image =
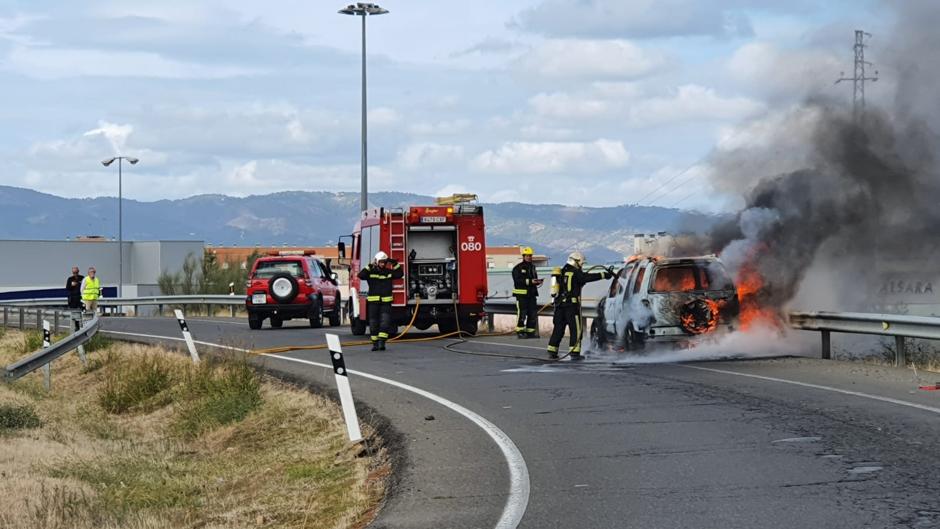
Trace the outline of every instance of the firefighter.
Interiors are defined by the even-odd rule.
[[[401,264],[380,250],[374,257],[373,261],[368,267],[361,270],[358,277],[368,282],[367,313],[372,344],[372,351],[384,351],[391,327],[391,307],[393,299],[393,280],[403,278],[404,272]]]
[[[567,326],[569,330],[570,344],[569,354],[572,360],[581,360],[581,343],[583,335],[581,312],[581,294],[584,284],[612,277],[613,273],[610,268],[597,273],[587,273],[581,270],[585,258],[581,252],[576,251],[570,254],[566,264],[554,279],[557,283],[557,293],[553,292],[554,304],[553,330],[547,350],[550,359],[558,359],[558,349]]]
[[[534,252],[531,247],[525,247],[521,249],[522,261],[512,269],[513,287],[513,294],[516,299],[517,313],[517,324],[515,329],[518,338],[537,338],[538,324],[538,287],[544,282],[538,278],[536,268],[532,261]]]

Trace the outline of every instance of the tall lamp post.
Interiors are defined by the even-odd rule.
[[[122,169],[123,161],[127,161],[133,165],[138,163],[139,159],[133,157],[117,156],[102,161],[102,164],[106,167],[110,166],[114,161],[118,161],[119,167],[119,231],[118,235],[119,241],[119,275],[118,298],[123,297],[123,243],[122,220]]]
[[[362,82],[361,135],[361,197],[360,202],[362,212],[368,208],[367,163],[367,115],[366,66],[366,15],[378,15],[387,14],[389,11],[373,3],[359,2],[355,4],[350,4],[337,12],[347,15],[361,16],[362,22]]]

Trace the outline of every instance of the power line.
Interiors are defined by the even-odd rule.
[[[676,174],[663,183],[658,187],[645,195],[637,201],[637,204],[642,204],[643,201],[650,196],[656,194],[660,190],[677,178],[681,176],[690,170],[700,162],[698,160],[687,167],[682,171]]]

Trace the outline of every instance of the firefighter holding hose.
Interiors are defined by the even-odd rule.
[[[403,278],[404,272],[401,264],[380,250],[374,257],[373,261],[368,267],[361,270],[358,275],[359,279],[368,281],[367,312],[373,351],[386,351],[386,341],[389,337],[391,326],[391,309],[393,298],[393,280]]]
[[[522,261],[512,269],[513,287],[513,294],[516,299],[517,315],[517,324],[515,330],[518,338],[524,339],[537,337],[538,325],[538,288],[544,280],[539,279],[533,260],[534,250],[530,247],[525,247],[521,249]]]
[[[581,295],[583,286],[587,283],[613,277],[613,272],[611,268],[604,269],[600,272],[592,273],[582,271],[584,257],[581,252],[575,251],[570,254],[566,264],[557,274],[553,274],[553,289],[554,305],[553,330],[547,350],[550,359],[558,359],[558,349],[565,331],[565,326],[569,328],[570,346],[569,354],[572,360],[578,360],[582,359],[581,350],[581,343],[583,335],[581,312]]]

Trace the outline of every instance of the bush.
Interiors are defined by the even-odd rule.
[[[100,406],[110,413],[118,414],[136,410],[148,411],[170,403],[168,389],[173,386],[174,369],[168,360],[156,354],[150,354],[127,359],[113,364],[105,384],[99,392],[98,399]]]
[[[112,339],[100,333],[97,333],[89,340],[84,344],[84,348],[87,354],[88,353],[108,348],[112,343]]]
[[[253,410],[260,406],[263,400],[261,393],[261,380],[245,361],[226,363],[220,366],[213,366],[209,362],[205,362],[188,372],[179,391],[179,406],[174,423],[177,432],[187,438],[193,438],[210,429],[242,420]]]
[[[6,404],[0,404],[0,432],[7,430],[13,430],[37,428],[41,426],[41,422],[38,416],[32,407],[28,405]]]

